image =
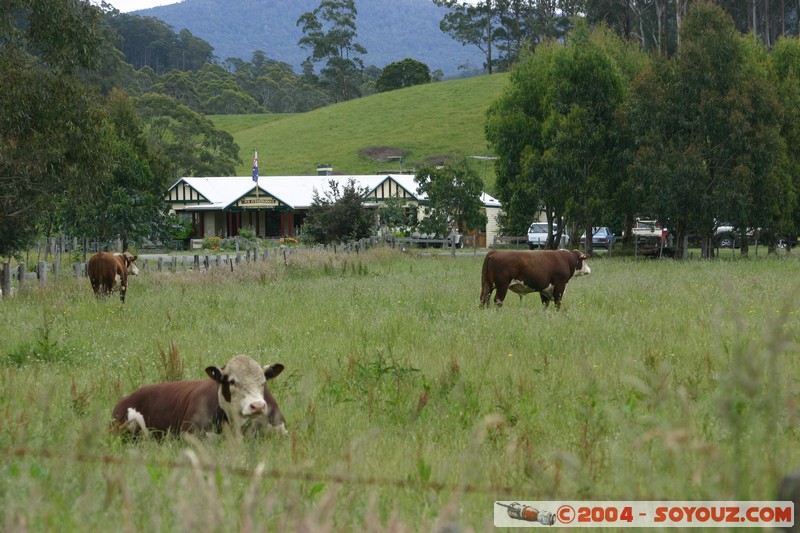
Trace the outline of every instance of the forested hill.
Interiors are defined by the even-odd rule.
[[[301,63],[311,54],[297,44],[303,35],[296,23],[301,15],[316,8],[321,0],[184,0],[180,3],[133,12],[139,15],[156,17],[171,25],[176,32],[184,28],[214,46],[214,54],[222,61],[230,56],[250,60],[255,50],[261,50],[270,58],[289,63],[299,72]],[[363,57],[365,66],[373,65],[382,68],[387,64],[409,57],[427,64],[432,70],[441,69],[446,77],[459,76],[459,65],[470,64],[472,69],[483,67],[483,56],[475,46],[464,47],[439,29],[439,24],[446,10],[438,7],[430,0],[356,0],[357,16],[357,41],[367,49],[367,55]]]

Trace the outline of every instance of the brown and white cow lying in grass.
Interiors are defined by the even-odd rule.
[[[167,382],[143,386],[119,401],[113,411],[115,426],[121,432],[160,436],[188,432],[199,435],[221,431],[224,424],[229,424],[234,433],[260,431],[268,426],[280,433],[287,434],[284,419],[276,401],[268,389],[266,381],[280,374],[285,369],[281,363],[263,366],[245,355],[233,357],[224,367],[209,366],[205,370],[210,379],[191,381]]]
[[[541,300],[546,308],[553,299],[558,310],[568,281],[574,276],[588,275],[592,272],[586,262],[589,257],[578,250],[537,250],[533,251],[491,251],[486,255],[482,270],[482,290],[480,296],[481,307],[488,306],[492,291],[497,290],[494,301],[498,307],[502,306],[508,290],[517,293],[520,297],[531,292],[539,292]]]
[[[120,253],[99,252],[93,255],[89,260],[87,272],[93,289],[97,297],[109,295],[118,288],[120,292],[121,303],[124,303],[128,283],[127,282],[128,275],[138,275],[138,268],[135,263],[137,257],[128,252]]]

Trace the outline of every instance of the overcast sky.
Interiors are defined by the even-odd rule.
[[[127,12],[154,7],[169,4],[178,3],[179,0],[105,0],[121,12]],[[463,0],[473,4],[477,2],[477,0]],[[98,0],[94,3],[100,3]]]
[[[128,12],[143,9],[169,4],[178,3],[178,0],[105,0],[121,12]],[[98,1],[94,3],[100,3]]]

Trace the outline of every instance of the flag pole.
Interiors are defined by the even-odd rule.
[[[260,197],[259,196],[258,177],[258,160],[257,149],[254,154],[253,167],[253,172],[252,176],[253,180],[256,184],[256,198]]]

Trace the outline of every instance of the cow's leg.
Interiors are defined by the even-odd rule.
[[[496,289],[497,289],[494,300],[497,308],[502,307],[505,298],[508,290],[508,284],[502,283],[497,285]]]
[[[480,304],[481,308],[489,307],[490,298],[494,288],[490,283],[485,282],[482,286],[480,297]]]
[[[549,286],[539,291],[541,301],[546,309],[549,305],[550,301],[554,299],[555,288],[553,284],[550,284]]]
[[[100,298],[103,294],[104,293],[104,289],[100,281],[101,280],[95,279],[94,278],[89,281],[91,281],[91,285],[96,298]]]
[[[127,285],[121,285],[120,288],[120,293],[121,303],[124,304],[125,302],[125,298],[127,287]]]
[[[553,297],[555,304],[556,310],[560,309],[561,303],[562,298],[566,288],[566,284],[557,284],[554,289],[553,293]]]

